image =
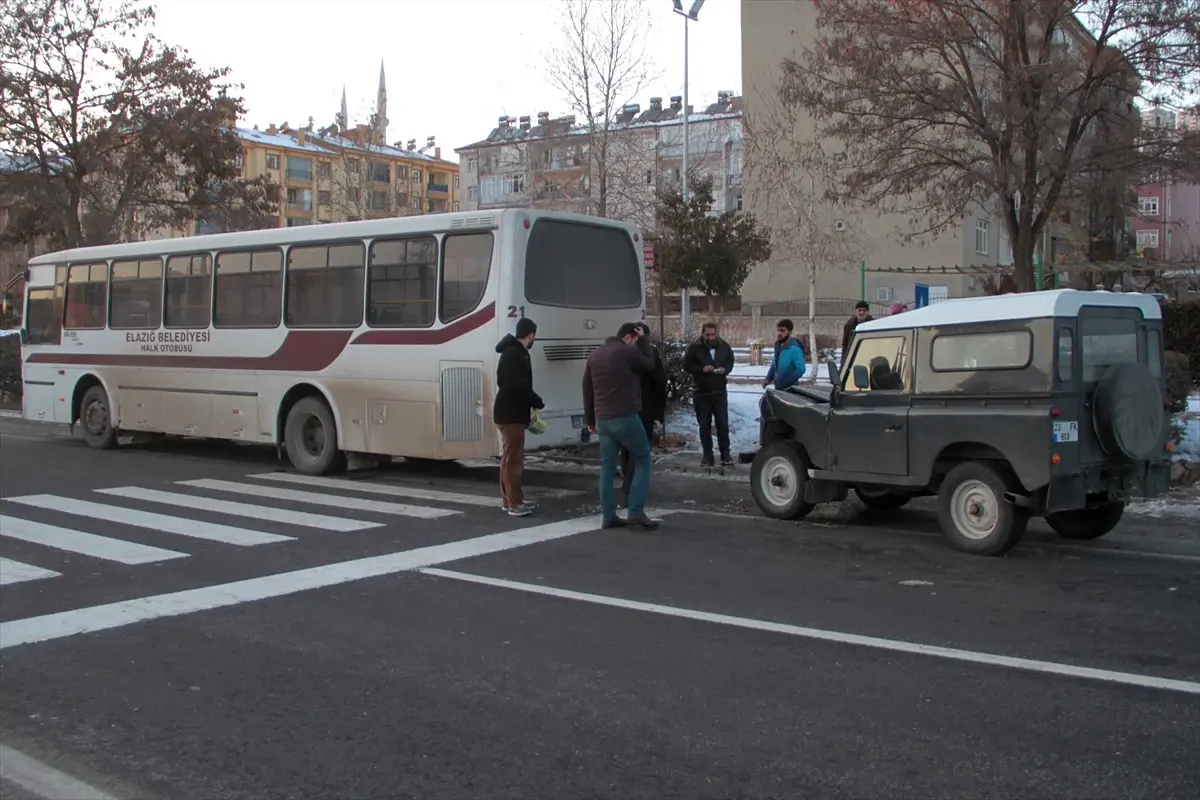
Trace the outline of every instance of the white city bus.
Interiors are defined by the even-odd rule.
[[[580,384],[587,354],[625,322],[643,318],[643,271],[637,228],[612,220],[522,208],[285,228],[83,248],[39,256],[31,261],[26,275],[23,379],[25,419],[81,425],[89,445],[110,449],[133,434],[156,433],[282,445],[296,469],[313,475],[334,471],[356,454],[443,460],[495,456],[501,446],[491,419],[497,343],[524,315],[536,320],[539,339],[532,352],[535,386],[545,402],[546,433],[526,438],[530,449],[586,440]]]

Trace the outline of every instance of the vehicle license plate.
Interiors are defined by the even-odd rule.
[[[571,418],[571,424],[574,429],[582,429],[584,422],[584,417],[581,415],[573,415]]]
[[[1067,422],[1056,422],[1053,423],[1053,439],[1054,443],[1074,442],[1078,441],[1078,422],[1073,421]]]

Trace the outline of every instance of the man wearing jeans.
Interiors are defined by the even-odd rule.
[[[631,522],[645,529],[658,528],[658,522],[647,517],[644,508],[649,486],[651,460],[650,445],[639,413],[642,407],[641,390],[642,376],[654,370],[655,362],[648,339],[640,335],[636,323],[625,323],[616,334],[589,355],[582,383],[585,417],[589,429],[600,436],[601,458],[599,489],[604,528],[623,527]],[[626,520],[616,515],[613,486],[620,448],[628,450],[633,463],[633,478],[628,495],[628,512]]]
[[[495,347],[498,357],[493,419],[502,436],[502,455],[500,467],[500,480],[504,511],[513,516],[528,516],[533,510],[532,504],[525,502],[522,487],[525,435],[532,418],[532,409],[544,409],[544,403],[533,387],[530,351],[536,338],[537,325],[530,319],[522,318],[516,323],[515,334],[507,334]]]

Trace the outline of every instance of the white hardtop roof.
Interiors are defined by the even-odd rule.
[[[490,229],[500,225],[502,217],[524,217],[533,220],[543,218],[616,227],[635,233],[636,227],[618,220],[570,213],[519,208],[480,211],[444,213],[361,221],[263,229],[251,231],[170,238],[79,248],[40,255],[30,260],[29,266],[56,265],[165,255],[316,242],[323,242],[346,239]]]
[[[1103,307],[1137,308],[1146,319],[1161,319],[1161,309],[1158,302],[1152,295],[1139,293],[1116,293],[1105,291],[1086,291],[1065,289],[1025,293],[955,299],[940,302],[924,307],[859,324],[855,330],[862,333],[915,328],[941,327],[962,324],[1076,316],[1084,306]]]

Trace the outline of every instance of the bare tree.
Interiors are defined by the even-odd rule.
[[[228,229],[260,227],[274,214],[274,189],[262,178],[242,179],[240,162],[241,146],[231,125],[243,108],[240,100],[229,93],[239,88],[224,82],[228,70],[202,70],[182,51],[163,44],[145,30],[154,16],[151,8],[96,0],[0,0],[0,152],[8,156],[11,168],[2,175],[10,193],[24,198],[23,212],[9,233],[27,240],[43,235],[62,248],[134,237],[160,227],[184,228],[199,217]]]
[[[942,231],[960,223],[963,210],[975,204],[994,210],[1005,222],[1013,247],[1017,285],[1024,291],[1033,288],[1033,255],[1045,224],[1073,201],[1071,177],[1104,168],[1126,167],[1179,158],[1178,140],[1139,139],[1132,134],[1134,99],[1147,93],[1138,75],[1145,76],[1155,92],[1179,99],[1197,85],[1200,3],[1194,0],[902,0],[820,0],[815,35],[802,45],[800,58],[784,60],[782,99],[816,119],[819,137],[837,139],[845,145],[849,168],[840,176],[841,190],[850,197],[924,223],[913,234]],[[1085,147],[1102,121],[1126,132],[1102,146]]]
[[[599,216],[611,216],[609,206],[609,179],[616,171],[618,149],[613,146],[615,133],[620,124],[617,119],[623,107],[632,102],[655,78],[650,59],[650,19],[642,0],[561,0],[560,40],[544,56],[549,79],[585,127],[588,170],[586,177],[593,212]]]
[[[843,165],[834,153],[826,152],[814,138],[804,138],[801,114],[795,107],[768,96],[754,114],[746,117],[745,156],[746,186],[753,194],[751,203],[754,208],[770,207],[776,220],[772,245],[776,264],[803,265],[808,281],[810,354],[817,355],[816,306],[821,275],[830,271],[851,269],[876,246],[865,231],[859,206],[837,193]]]

